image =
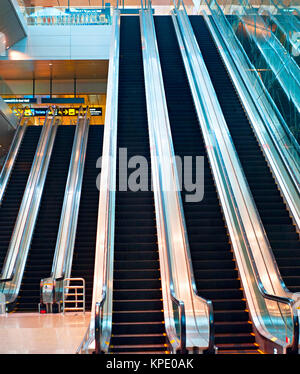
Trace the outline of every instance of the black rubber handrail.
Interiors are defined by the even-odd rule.
[[[103,291],[102,298],[100,302],[96,302],[95,311],[95,326],[94,324],[95,332],[95,354],[100,354],[104,352],[102,351],[101,350],[101,345],[100,341],[101,337],[101,317],[104,303],[106,299],[106,291]]]

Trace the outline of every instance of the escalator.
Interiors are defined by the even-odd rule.
[[[190,19],[200,48],[218,98],[246,177],[272,249],[284,282],[291,292],[300,292],[300,248],[299,237],[279,190],[277,186],[252,129],[245,112],[208,29],[203,18],[199,17],[191,16]]]
[[[40,283],[41,279],[48,277],[51,272],[51,268],[54,254],[62,207],[72,148],[75,129],[75,126],[59,126],[57,132],[43,192],[38,216],[26,264],[19,294],[12,309],[17,312],[24,312],[37,311],[38,305],[40,301]]]
[[[115,228],[114,266],[112,327],[111,352],[116,353],[163,353],[167,350],[166,343],[160,274],[154,202],[154,196],[152,191],[120,191],[119,177],[124,171],[117,168],[117,180]],[[120,156],[120,148],[126,148],[128,160],[133,156],[139,155],[145,157],[148,162],[148,174],[150,186],[150,155],[144,82],[142,54],[139,25],[139,17],[133,16],[122,16],[120,34],[119,97],[118,108],[118,161]]]
[[[99,191],[96,185],[96,179],[101,170],[96,168],[96,163],[98,159],[102,154],[102,147],[104,126],[100,125],[91,125],[89,131],[84,170],[78,220],[71,274],[71,278],[84,278],[86,289],[86,309],[91,310],[94,270],[95,252],[97,228],[98,209],[99,197]],[[73,282],[73,285],[77,283]]]
[[[300,63],[300,57],[293,49],[293,37],[295,37],[297,26],[299,27],[296,16],[288,15],[290,16],[277,14],[273,15],[271,19],[270,16],[262,16],[266,24],[272,31],[276,37],[287,51],[294,59],[299,66]],[[286,30],[289,30],[289,33],[287,34]],[[296,37],[295,40],[296,42]]]
[[[300,114],[291,100],[287,96],[280,83],[276,74],[272,70],[254,41],[252,41],[241,22],[239,25],[236,34],[246,53],[249,59],[254,66],[260,70],[260,75],[263,82],[290,130],[298,142],[300,141],[300,130],[299,132]],[[231,24],[238,22],[238,16],[230,15],[227,18]]]
[[[22,201],[23,195],[30,172],[36,149],[41,132],[42,127],[30,126],[27,128],[18,153],[3,199],[0,209],[0,270],[2,268],[9,245],[14,226],[19,210]]]
[[[257,348],[244,296],[225,225],[207,155],[187,78],[171,17],[167,16],[154,16],[160,58],[175,154],[180,157],[193,156],[193,176],[195,176],[195,156],[205,156],[204,185],[204,199],[199,202],[185,202],[186,191],[182,190],[182,199],[194,274],[199,295],[213,302],[215,329],[215,344],[218,348],[220,353],[257,353]]]

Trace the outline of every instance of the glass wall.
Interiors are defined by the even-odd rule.
[[[230,14],[227,14],[227,18],[231,24],[239,40],[243,46],[250,60],[256,69],[288,126],[299,142],[300,139],[300,30],[300,20],[294,7],[290,7],[284,8],[281,2],[279,7],[279,0],[262,1],[254,6],[252,1],[240,0],[240,7],[232,6]]]

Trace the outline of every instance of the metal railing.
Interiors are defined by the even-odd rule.
[[[103,5],[98,7],[72,7],[62,6],[44,7],[40,6],[30,7],[21,7],[22,10],[28,25],[35,26],[73,26],[100,25],[111,25],[111,19],[112,7]]]
[[[62,309],[64,315],[66,311],[81,311],[85,315],[85,280],[82,278],[64,278],[63,283],[63,293],[62,302],[63,306]],[[70,304],[75,305],[70,307],[66,307],[66,304]],[[72,285],[73,282],[79,283],[81,284]]]
[[[298,325],[298,317],[294,301],[289,298],[287,292],[282,286],[282,281],[277,267],[273,260],[269,243],[264,231],[235,149],[207,70],[187,16],[182,5],[182,9],[175,9],[176,19],[173,15],[173,20],[178,22],[178,27],[177,34],[195,104],[218,192],[230,235],[231,240],[252,318],[255,327],[268,342],[269,348],[275,346],[285,353],[289,349],[294,351],[298,343],[297,329]],[[286,343],[286,330],[290,339],[291,343]],[[178,32],[181,31],[181,39]]]

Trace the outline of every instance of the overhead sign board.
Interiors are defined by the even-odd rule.
[[[86,8],[88,9],[80,8],[70,8],[65,10],[65,13],[72,14],[91,14],[95,13],[100,14],[107,13],[107,11],[110,11],[110,8],[108,7],[104,8]]]
[[[93,116],[102,116],[102,107],[94,107],[89,109],[90,111],[90,115]]]
[[[43,107],[45,108],[25,108],[24,111],[24,116],[27,117],[34,117],[36,116],[41,117],[45,117],[47,113],[48,109],[49,108]],[[53,113],[57,116],[78,116],[80,108],[79,107],[77,108],[55,108]],[[102,107],[92,107],[94,108],[89,108],[90,114],[92,116],[102,116]],[[84,111],[87,108],[83,108]]]
[[[4,101],[9,104],[30,104],[37,103],[37,99],[35,98],[3,98],[3,102]]]
[[[42,104],[46,103],[47,104],[83,104],[85,103],[85,99],[83,98],[42,98],[41,101]]]

